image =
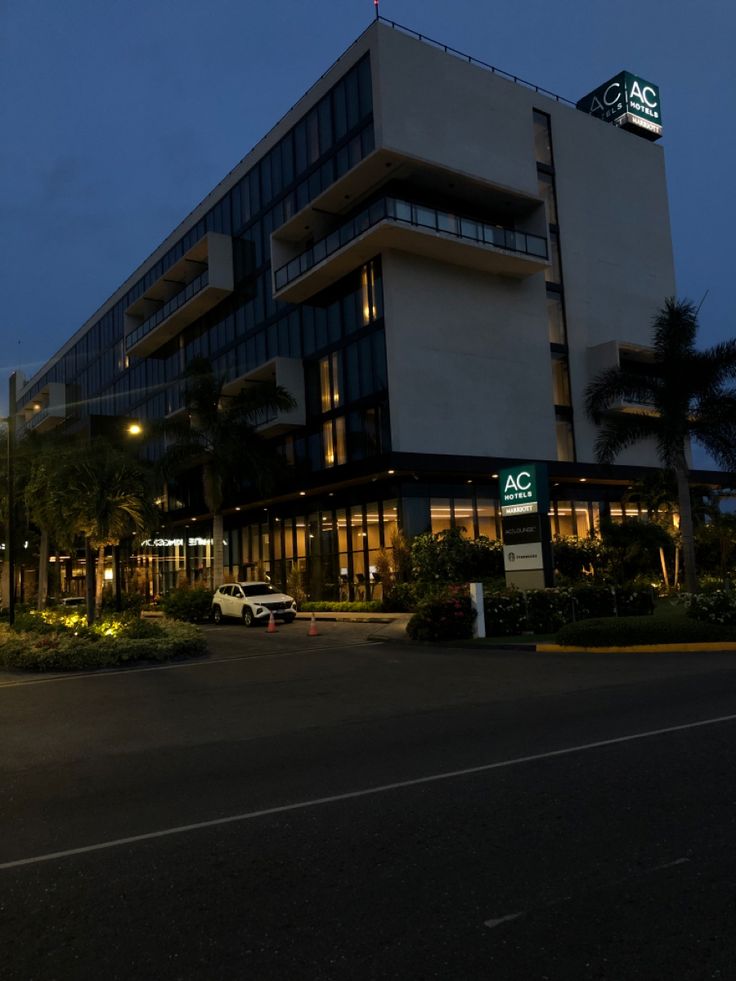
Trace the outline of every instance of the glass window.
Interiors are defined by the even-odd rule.
[[[290,518],[286,518],[283,523],[284,547],[284,559],[292,559],[294,554],[293,543],[293,520]]]
[[[395,535],[398,531],[398,502],[395,500],[389,500],[384,502],[383,507],[383,539],[386,547],[392,547],[393,540]]]
[[[561,279],[559,236],[555,232],[550,231],[549,236],[549,253],[550,264],[545,271],[545,279],[547,283],[561,284]]]
[[[478,498],[477,503],[477,509],[478,531],[479,535],[495,540],[498,537],[495,517],[496,511],[495,504],[491,499]]]
[[[591,525],[589,508],[587,502],[574,502],[574,506],[577,532],[577,537],[590,537],[591,533]]]
[[[441,531],[451,528],[451,510],[449,498],[432,498],[430,502],[431,528],[432,533],[436,534]]]
[[[335,461],[337,465],[341,465],[347,462],[346,437],[345,419],[343,415],[334,419],[335,427],[334,439],[335,457]]]
[[[315,108],[310,112],[306,118],[307,156],[310,164],[315,162],[319,157],[320,150],[319,145],[319,123],[317,109]]]
[[[557,457],[558,461],[574,461],[574,449],[572,424],[568,420],[556,419],[556,426]]]
[[[575,536],[576,532],[573,503],[569,501],[561,501],[556,504],[558,534],[562,537]]]
[[[323,424],[322,430],[323,434],[323,458],[325,467],[331,467],[335,465],[335,450],[333,434],[333,428],[332,421],[328,421]]]
[[[558,223],[554,181],[553,176],[543,173],[538,174],[539,195],[545,201],[548,224],[556,225]]]
[[[333,113],[335,133],[335,139],[339,140],[347,133],[347,115],[346,98],[344,81],[340,81],[335,87],[333,91]]]
[[[550,129],[550,117],[546,114],[534,109],[533,116],[534,138],[536,161],[543,164],[551,167],[553,163],[552,156],[551,138]]]
[[[571,405],[568,365],[566,359],[557,357],[552,359],[553,391],[554,405],[567,406]]]
[[[365,58],[357,65],[359,97],[359,106],[361,118],[365,117],[372,110],[372,99],[371,82],[370,63],[368,58]]]
[[[329,94],[322,99],[318,105],[318,120],[320,151],[322,155],[330,148],[333,142],[332,129],[332,120],[331,99]]]
[[[562,300],[560,294],[547,294],[547,307],[549,338],[550,343],[559,344],[567,344],[565,321]]]
[[[455,498],[453,511],[454,515],[454,523],[456,528],[463,529],[468,538],[474,538],[474,511],[472,499],[465,499]]]
[[[341,362],[341,358],[339,352],[334,352],[331,357],[332,393],[332,407],[337,409],[341,404],[342,383]]]
[[[328,412],[332,407],[332,403],[330,385],[330,368],[329,359],[326,357],[319,361],[321,404],[321,412]]]
[[[345,84],[347,115],[348,131],[357,125],[360,120],[360,107],[358,86],[357,73],[355,68],[345,76]]]
[[[369,503],[366,507],[366,522],[367,540],[369,551],[381,548],[380,535],[380,528],[378,503]]]

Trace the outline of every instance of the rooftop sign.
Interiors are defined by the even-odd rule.
[[[651,140],[657,140],[662,134],[660,99],[658,86],[628,72],[620,73],[578,101],[576,108]]]

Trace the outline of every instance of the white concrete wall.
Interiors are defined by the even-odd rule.
[[[379,25],[376,44],[371,48],[376,146],[383,146],[515,189],[537,196],[537,184],[528,90],[390,28]]]
[[[551,115],[577,456],[580,461],[593,463],[596,428],[585,418],[584,391],[591,378],[587,348],[615,339],[641,344],[649,344],[651,319],[664,300],[675,291],[663,148],[380,25],[372,51],[376,143],[528,194],[538,195],[532,116],[535,108]],[[543,273],[522,285],[397,255],[384,259],[387,348],[394,448],[402,451],[482,454],[555,459],[554,421]],[[655,465],[654,447],[642,445],[622,454],[617,463]],[[523,384],[528,397],[520,400],[515,413],[509,411]],[[487,426],[488,418],[503,418],[503,425]]]
[[[651,319],[667,297],[676,294],[663,151],[662,147],[577,112],[566,113],[559,108],[553,113],[552,126],[570,361],[571,382],[578,458],[586,462],[594,460],[593,445],[597,429],[586,419],[583,402],[585,388],[590,380],[587,348],[615,339],[647,346],[651,340]],[[619,463],[650,465],[655,461],[653,446],[643,444],[619,456]]]
[[[402,253],[392,252],[383,255],[383,272],[387,354],[393,450],[403,452],[553,459],[556,455],[550,357],[546,337],[545,292],[540,276],[521,281],[505,279]]]

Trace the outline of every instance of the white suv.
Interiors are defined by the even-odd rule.
[[[224,617],[233,617],[241,620],[247,626],[268,620],[272,612],[276,618],[288,623],[294,621],[296,614],[296,602],[293,597],[283,594],[267,582],[243,582],[223,585],[216,590],[212,601],[211,616],[215,623],[220,623]]]

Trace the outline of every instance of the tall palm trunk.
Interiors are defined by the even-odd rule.
[[[90,539],[85,537],[85,587],[86,601],[87,621],[90,626],[94,623],[95,617],[95,585],[94,568],[95,564],[94,557],[94,551]]]
[[[99,615],[101,611],[104,586],[105,558],[105,545],[98,545],[98,552],[96,565],[95,586],[95,604],[96,614]]]
[[[678,500],[680,515],[680,528],[684,569],[684,579],[686,591],[690,593],[697,592],[698,585],[695,558],[695,549],[692,507],[688,477],[688,468],[684,455],[676,464],[674,468],[677,482]]]
[[[223,519],[223,513],[219,512],[213,514],[213,546],[212,581],[211,585],[213,589],[217,588],[223,581],[224,576]]]
[[[45,528],[41,527],[40,531],[39,552],[38,579],[38,589],[37,606],[39,610],[43,610],[47,606],[48,592],[49,554],[49,539],[48,532]]]

